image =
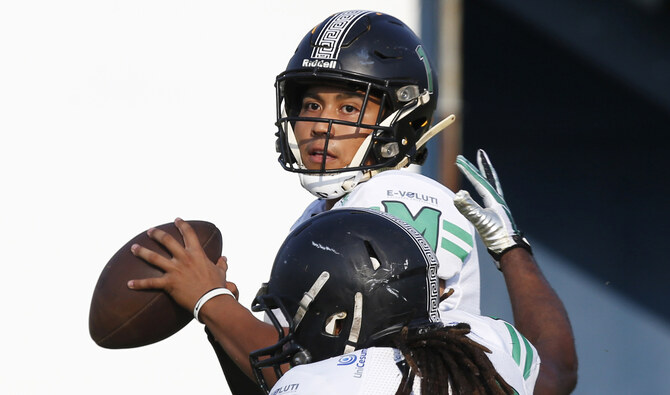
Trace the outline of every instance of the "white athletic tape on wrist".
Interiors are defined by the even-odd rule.
[[[199,312],[206,302],[215,297],[221,295],[229,295],[236,299],[232,291],[226,288],[221,287],[219,288],[215,288],[207,292],[197,301],[193,310],[193,314],[196,320],[203,323],[199,318]]]

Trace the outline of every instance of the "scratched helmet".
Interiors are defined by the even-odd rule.
[[[276,345],[252,353],[250,359],[259,383],[264,383],[260,370],[270,367],[280,376],[279,365],[287,363],[294,365],[322,360],[372,346],[390,346],[390,337],[406,326],[413,328],[428,328],[441,325],[438,312],[439,290],[437,275],[437,260],[426,240],[411,226],[385,213],[361,208],[344,208],[331,210],[315,216],[302,224],[289,234],[276,256],[269,281],[261,288],[252,305],[252,311],[264,311],[277,330],[279,340]]]
[[[414,163],[422,164],[426,155],[425,147],[415,147],[418,140],[430,126],[437,102],[437,78],[421,41],[407,25],[393,16],[378,12],[354,10],[335,13],[309,31],[299,44],[285,71],[278,75],[275,83],[277,94],[277,149],[280,163],[286,170],[299,173],[302,185],[317,197],[329,199],[342,196],[360,182],[368,178],[376,171]],[[303,163],[294,131],[295,122],[305,120],[329,122],[326,139],[330,139],[333,124],[354,126],[371,131],[348,166],[341,168],[326,168],[327,150],[323,150],[322,168],[309,170]],[[363,95],[363,110],[373,96],[381,105],[374,124],[363,123],[362,111],[357,123],[321,118],[300,118],[300,112],[303,94],[309,86],[339,86]]]

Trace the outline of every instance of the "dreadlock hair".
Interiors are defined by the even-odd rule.
[[[421,394],[440,395],[448,395],[450,386],[454,395],[482,395],[513,394],[514,390],[500,375],[495,369],[486,354],[491,352],[488,348],[472,340],[465,335],[470,332],[470,326],[464,323],[460,323],[454,326],[447,326],[436,329],[426,330],[411,330],[406,326],[392,338],[393,343],[402,353],[410,369],[405,370],[396,395],[410,395],[415,376],[421,377]]]

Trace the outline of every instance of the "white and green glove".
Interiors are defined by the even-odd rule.
[[[454,206],[474,225],[492,257],[494,258],[497,268],[500,269],[500,259],[505,252],[514,248],[523,248],[532,253],[530,245],[517,228],[504,198],[502,189],[497,175],[486,153],[480,149],[477,153],[478,169],[461,155],[458,155],[456,163],[459,169],[471,183],[483,199],[485,209],[472,199],[469,193],[462,189],[454,196]]]

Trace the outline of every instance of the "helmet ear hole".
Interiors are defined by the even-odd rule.
[[[377,254],[373,248],[369,241],[365,240],[364,244],[367,250],[369,258],[371,262],[372,268],[376,271],[381,265],[377,256]]]
[[[346,312],[342,311],[334,314],[327,318],[324,330],[328,334],[334,336],[338,336],[342,330],[343,322],[342,322],[347,316]]]
[[[409,122],[409,123],[415,131],[418,131],[428,126],[429,122],[426,117],[421,117]]]

